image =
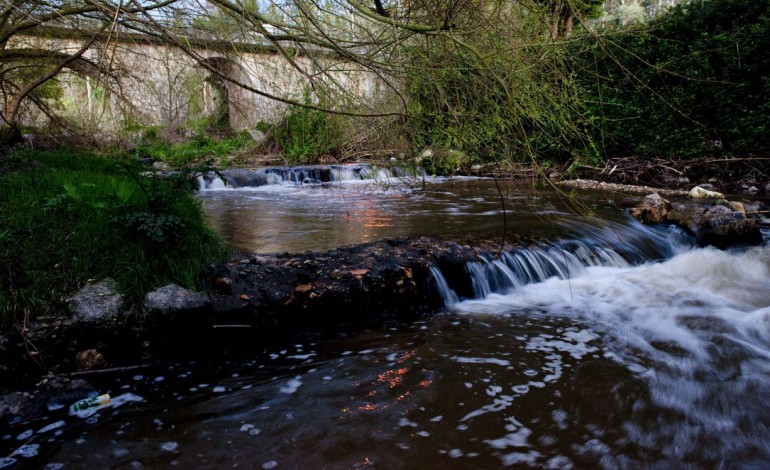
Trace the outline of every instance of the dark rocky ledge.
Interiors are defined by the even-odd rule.
[[[69,315],[41,317],[27,323],[23,337],[7,343],[5,352],[14,377],[3,377],[0,392],[31,385],[47,372],[74,376],[144,363],[173,356],[211,356],[225,351],[263,348],[271,342],[282,341],[298,334],[329,335],[392,321],[411,320],[441,310],[443,303],[430,269],[437,266],[460,296],[471,297],[472,286],[465,270],[466,263],[484,255],[493,255],[501,249],[510,250],[516,246],[495,240],[474,239],[455,242],[426,238],[411,239],[390,239],[321,252],[265,255],[236,255],[231,261],[211,266],[206,274],[203,292],[194,292],[175,285],[165,286],[146,295],[142,309],[130,309],[112,281],[106,280],[87,286],[69,299]],[[530,242],[520,241],[518,247]]]

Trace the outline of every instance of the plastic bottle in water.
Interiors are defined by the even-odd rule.
[[[85,399],[79,401],[70,406],[70,413],[75,413],[91,408],[96,407],[100,407],[109,405],[111,398],[109,394],[101,395]]]

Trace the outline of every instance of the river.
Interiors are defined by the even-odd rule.
[[[392,236],[483,234],[536,234],[544,243],[468,266],[475,293],[470,299],[455,299],[447,284],[445,312],[419,322],[357,332],[334,338],[306,336],[285,344],[254,346],[249,353],[163,364],[120,374],[94,376],[94,384],[114,402],[89,416],[73,416],[57,407],[33,422],[17,423],[0,435],[9,454],[0,466],[29,465],[40,468],[341,468],[729,468],[766,468],[770,459],[770,246],[725,251],[693,247],[687,235],[670,227],[646,228],[629,219],[622,210],[633,199],[599,193],[582,193],[571,198],[547,188],[501,184],[490,180],[418,178],[407,183],[390,176],[322,183],[311,174],[292,177],[285,173],[262,186],[224,187],[215,180],[199,195],[210,222],[237,250],[265,252],[316,250]]]

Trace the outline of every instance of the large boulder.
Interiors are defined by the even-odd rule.
[[[122,322],[124,311],[124,296],[117,291],[116,281],[108,278],[98,283],[88,285],[69,298],[68,302],[74,325],[81,327],[108,327]]]

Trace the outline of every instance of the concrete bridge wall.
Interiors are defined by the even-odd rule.
[[[235,130],[253,130],[261,120],[269,123],[278,122],[286,111],[287,104],[238,86],[242,84],[270,95],[302,101],[306,89],[313,90],[311,100],[323,95],[337,103],[343,102],[352,106],[371,106],[385,84],[372,73],[364,70],[360,66],[335,59],[330,54],[298,55],[288,60],[276,50],[246,51],[237,52],[210,48],[195,48],[199,61],[177,48],[154,43],[122,40],[96,46],[87,52],[87,58],[109,64],[117,80],[112,86],[105,86],[103,77],[88,77],[70,72],[61,75],[59,81],[63,90],[62,113],[76,123],[111,132],[130,125],[145,126],[153,125],[171,128],[187,128],[203,122],[220,121]],[[77,40],[26,38],[53,50],[75,51],[81,46]],[[231,80],[222,80],[204,66],[201,61]],[[28,121],[36,121],[32,115]]]

